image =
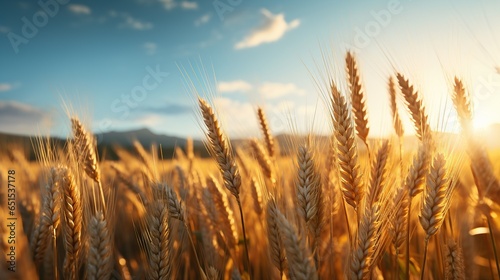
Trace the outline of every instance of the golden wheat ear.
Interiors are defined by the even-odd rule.
[[[277,214],[277,218],[278,226],[287,258],[289,272],[292,277],[298,279],[309,279],[313,280],[318,279],[317,271],[312,259],[311,254],[305,243],[305,240],[298,235],[297,232],[289,221],[285,217],[285,216],[278,211]]]
[[[205,124],[207,128],[206,136],[209,144],[208,147],[210,152],[217,162],[222,176],[224,180],[224,185],[231,193],[235,198],[239,209],[243,235],[243,241],[245,248],[245,267],[250,273],[250,263],[244,218],[242,206],[240,198],[241,176],[229,144],[229,140],[222,130],[218,120],[211,106],[203,99],[199,97],[198,99],[201,112]]]
[[[462,248],[451,238],[445,246],[445,279],[453,279],[462,280],[466,279],[465,269]]]
[[[172,241],[171,229],[168,206],[161,200],[157,200],[152,202],[148,211],[148,217],[147,222],[150,241],[148,244],[148,261],[149,265],[148,272],[148,278],[153,279],[171,279],[173,262]]]
[[[113,269],[113,250],[114,246],[111,234],[109,230],[110,226],[102,211],[99,211],[91,217],[88,228],[89,244],[86,275],[89,279],[110,279]]]
[[[265,114],[262,108],[258,107],[257,111],[258,119],[262,135],[263,135],[265,143],[266,143],[267,153],[269,157],[274,158],[276,150],[275,145],[274,138],[270,130],[268,122]]]
[[[428,119],[428,116],[426,112],[422,101],[418,93],[410,83],[401,73],[397,73],[397,78],[401,91],[406,102],[407,107],[410,113],[418,138],[424,143],[427,139],[431,139],[431,130]]]
[[[358,136],[365,144],[368,149],[368,144],[367,140],[369,132],[368,120],[366,104],[366,98],[361,84],[361,80],[356,60],[352,52],[347,52],[345,61],[346,61],[347,74],[349,87],[351,95],[351,101],[356,127],[356,131]]]
[[[207,138],[209,145],[209,149],[216,160],[218,164],[224,179],[224,186],[230,191],[232,195],[239,199],[239,195],[241,183],[241,177],[238,168],[234,159],[226,136],[221,128],[218,120],[211,106],[202,98],[198,98],[199,104],[204,122],[207,128]]]
[[[388,89],[389,87],[390,104],[392,116],[394,130],[395,130],[397,136],[401,139],[404,135],[404,130],[400,115],[399,114],[396,99],[396,86],[394,80],[392,76],[389,78]]]
[[[66,167],[62,167],[61,170],[59,180],[60,180],[63,194],[63,205],[62,209],[64,220],[63,227],[65,251],[64,268],[64,279],[78,279],[77,275],[79,270],[79,260],[82,247],[82,235],[83,213],[81,201],[80,188],[76,185],[74,177],[71,171]]]
[[[346,100],[332,81],[331,88],[331,96],[333,117],[332,115],[334,132],[333,133],[336,140],[337,156],[337,162],[342,186],[342,190],[345,201],[355,209],[358,210],[365,191],[362,180],[362,176],[358,160],[358,151],[355,139],[354,130],[352,126],[352,119]]]
[[[307,230],[313,237],[314,241],[314,245],[310,244],[313,250],[316,249],[316,242],[320,232],[322,224],[323,213],[321,177],[318,166],[311,147],[309,143],[304,145],[299,146],[297,156],[298,165],[297,174],[296,192],[297,192],[298,211],[305,223]]]
[[[284,247],[281,236],[279,223],[278,220],[278,209],[275,201],[273,197],[270,197],[267,203],[266,212],[266,216],[267,234],[269,246],[269,252],[271,260],[275,267],[279,269],[280,275],[280,279],[282,279],[284,274],[287,272],[287,264]]]
[[[58,178],[60,172],[59,168],[52,168],[50,171],[50,179],[49,181],[42,190],[42,208],[38,225],[35,229],[32,240],[31,249],[34,258],[37,265],[41,265],[43,261],[46,249],[50,241],[52,234],[51,228],[56,231],[58,230],[60,222],[60,209],[61,205],[60,192],[60,182]]]
[[[106,207],[106,199],[104,193],[103,187],[101,181],[101,176],[99,167],[97,159],[95,142],[92,136],[85,128],[78,118],[72,116],[71,120],[74,139],[75,143],[74,142],[75,153],[78,157],[78,158],[83,160],[83,166],[86,173],[89,177],[97,183],[99,190],[100,201],[101,207],[97,207],[105,212],[107,208]]]
[[[253,151],[255,157],[261,168],[264,175],[274,184],[276,181],[276,177],[271,159],[265,151],[265,150],[262,146],[256,139],[252,139],[250,143],[250,145]]]

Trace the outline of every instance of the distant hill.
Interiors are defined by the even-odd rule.
[[[175,147],[185,148],[186,140],[185,138],[152,133],[149,129],[142,129],[127,131],[114,131],[102,133],[96,135],[99,153],[102,158],[113,160],[118,159],[116,152],[116,148],[120,147],[129,151],[133,151],[133,141],[136,140],[140,142],[145,149],[149,150],[152,145],[161,146],[161,152],[164,159],[173,158]],[[0,161],[3,157],[8,156],[8,150],[14,148],[21,148],[31,160],[35,160],[35,155],[32,142],[36,142],[34,137],[14,135],[0,132]],[[476,136],[489,148],[500,149],[500,124],[494,124],[487,129],[477,132]],[[293,154],[291,143],[296,143],[305,138],[302,136],[282,134],[274,136],[280,148],[281,153],[286,155]],[[198,140],[193,141],[195,153],[201,157],[207,157],[208,153],[202,141]],[[329,136],[319,136],[315,138],[315,144],[328,147]],[[404,142],[407,147],[417,145],[418,141],[415,136],[406,136]],[[66,139],[52,137],[55,146],[61,148],[66,144]],[[246,146],[247,140],[243,139],[234,139],[232,142],[233,146]],[[443,134],[444,137],[450,140],[460,136],[453,134]],[[364,145],[358,140],[359,149],[364,150]]]
[[[125,147],[132,146],[133,141],[136,140],[140,142],[144,147],[148,147],[153,144],[157,144],[166,147],[184,146],[186,142],[185,138],[164,135],[160,134],[156,134],[152,132],[148,129],[144,128],[144,129],[120,132],[113,131],[100,134],[97,134],[96,137],[99,144],[113,145],[114,144],[119,145]],[[194,146],[203,146],[203,143],[201,141],[193,140]]]
[[[172,158],[174,153],[175,147],[185,148],[186,142],[185,138],[156,134],[147,129],[141,129],[121,132],[112,131],[95,135],[97,140],[98,150],[100,156],[109,159],[114,160],[118,159],[116,152],[115,152],[118,147],[131,151],[133,150],[133,141],[136,140],[140,142],[143,147],[148,151],[152,145],[161,146],[161,152],[164,158]],[[33,149],[33,145],[36,141],[34,136],[22,136],[5,133],[0,133],[0,159],[4,156],[8,156],[8,149],[14,148],[18,148],[22,149],[30,160],[35,160],[35,154]],[[205,148],[202,141],[194,140],[193,143],[195,153],[199,156],[206,157],[208,153]],[[50,138],[56,147],[61,148],[65,146],[67,140],[55,137]]]

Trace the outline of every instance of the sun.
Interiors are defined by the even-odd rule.
[[[490,117],[488,115],[482,114],[477,114],[479,115],[475,115],[473,119],[473,126],[474,130],[480,130],[478,131],[486,130],[491,124],[492,126],[492,121]]]

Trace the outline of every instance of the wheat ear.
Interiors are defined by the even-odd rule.
[[[209,149],[218,163],[222,175],[224,180],[224,185],[231,193],[234,196],[239,200],[239,195],[241,183],[241,177],[232,153],[229,146],[228,140],[221,128],[218,120],[211,106],[203,99],[199,98],[199,104],[205,124],[207,128],[207,138],[209,145]]]
[[[315,241],[319,235],[322,224],[323,206],[321,202],[322,193],[321,176],[312,150],[310,144],[307,144],[299,146],[297,155],[298,167],[298,177],[296,186],[299,215],[304,219],[307,229],[313,236]],[[313,252],[316,246],[316,241],[312,248]]]
[[[428,243],[431,236],[436,234],[443,222],[450,204],[451,196],[453,188],[447,177],[446,168],[446,162],[442,153],[438,153],[435,157],[429,173],[427,177],[427,184],[424,194],[424,198],[419,218],[420,223],[425,232],[424,257],[421,273],[421,280],[424,277]]]
[[[388,89],[389,87],[390,102],[393,124],[396,134],[400,139],[402,138],[404,134],[404,130],[400,116],[398,111],[396,99],[396,86],[394,80],[392,76],[389,78]]]
[[[378,201],[386,178],[386,171],[387,161],[390,149],[389,141],[385,140],[382,145],[377,152],[376,158],[372,164],[370,180],[370,188],[368,197],[368,201],[372,204]]]
[[[413,161],[408,172],[407,176],[405,180],[405,188],[407,192],[408,198],[408,204],[407,208],[408,210],[406,226],[406,277],[409,278],[410,250],[409,251],[410,235],[410,222],[412,206],[412,198],[422,192],[425,185],[425,180],[428,172],[430,160],[430,153],[429,148],[426,144],[421,144],[418,149],[417,154],[413,157]]]
[[[219,226],[222,227],[224,233],[226,237],[226,242],[228,242],[228,246],[232,247],[236,245],[238,241],[238,234],[235,221],[234,214],[232,210],[227,196],[223,189],[219,185],[216,178],[213,176],[209,176],[207,179],[207,187],[212,197],[212,201],[205,201],[204,200],[205,204],[212,203],[214,204],[217,210],[216,215]]]
[[[357,210],[362,198],[364,194],[364,189],[362,181],[362,176],[358,161],[358,153],[353,130],[351,115],[347,106],[344,96],[340,93],[335,84],[331,83],[331,95],[332,101],[334,129],[334,136],[336,140],[337,156],[337,162],[339,166],[339,170],[342,187],[342,192],[347,203]]]
[[[81,156],[83,159],[83,163],[84,169],[88,176],[98,184],[100,197],[103,211],[106,209],[106,205],[103,187],[101,183],[101,179],[96,153],[96,149],[94,141],[81,122],[75,117],[71,118],[73,134],[75,141],[75,148],[81,152]]]
[[[52,236],[52,232],[50,231],[50,227],[57,231],[60,221],[60,185],[58,176],[59,168],[52,168],[50,172],[50,179],[48,183],[45,187],[42,193],[42,209],[39,224],[35,231],[37,233],[32,241],[32,250],[35,261],[39,266],[42,263],[45,251],[49,242],[48,238]]]
[[[255,212],[259,215],[263,212],[262,199],[262,193],[261,188],[256,178],[252,176],[251,181],[251,193]]]
[[[188,236],[188,238],[194,253],[196,262],[202,276],[206,278],[205,272],[204,272],[199,259],[191,232],[189,227],[185,218],[185,213],[183,205],[179,199],[178,199],[177,195],[173,189],[168,186],[167,184],[162,185],[158,186],[164,191],[167,202],[167,205],[170,217],[178,220],[182,222]]]
[[[149,267],[149,279],[171,279],[171,275],[173,263],[173,260],[171,231],[169,223],[169,215],[168,206],[161,200],[157,200],[152,203],[150,211],[148,211],[148,227],[150,239],[148,255]]]
[[[110,226],[104,215],[100,210],[90,219],[88,232],[89,240],[89,250],[87,264],[87,272],[86,277],[89,279],[103,280],[110,279],[113,269],[113,244],[111,235],[109,229]]]
[[[418,138],[423,142],[426,138],[430,140],[431,136],[431,131],[426,112],[422,101],[419,97],[418,93],[409,82],[401,73],[397,73],[397,79],[402,93],[406,101],[407,106],[414,124]]]
[[[419,219],[422,226],[428,237],[432,236],[437,232],[444,220],[444,218],[450,202],[451,191],[454,189],[450,187],[447,176],[444,155],[439,152],[435,157],[431,168],[427,178],[427,184],[424,195],[425,196]]]
[[[352,52],[347,52],[346,57],[346,61],[348,81],[351,94],[352,107],[355,119],[357,135],[365,144],[368,149],[368,144],[367,139],[369,132],[368,119],[366,106],[365,99],[365,95],[361,83],[359,72],[357,65],[356,60]]]
[[[466,279],[464,262],[462,250],[458,244],[451,238],[445,246],[445,280],[462,280]]]
[[[273,197],[270,197],[267,205],[266,218],[267,226],[267,230],[268,240],[270,248],[269,251],[272,263],[277,267],[280,272],[280,279],[282,279],[287,267],[287,265],[284,248],[282,241],[281,236],[278,220],[278,209],[275,201]]]
[[[486,151],[481,143],[474,138],[472,130],[472,112],[470,100],[464,85],[459,78],[455,77],[453,101],[464,133],[466,137],[468,145],[468,152],[471,159],[471,168],[477,182],[478,191],[481,198],[484,196],[489,196],[495,201],[500,201],[500,183],[498,179],[494,174],[493,167]]]
[[[470,102],[468,94],[462,81],[458,77],[454,77],[454,85],[453,90],[454,88],[453,100],[455,108],[456,108],[461,125],[464,130],[468,134],[470,133],[472,117],[472,106]]]
[[[134,140],[133,143],[134,150],[136,151],[139,156],[139,158],[144,165],[145,165],[147,172],[148,172],[151,179],[155,178],[155,174],[151,160],[152,156],[146,151],[142,145],[138,140]]]
[[[280,234],[287,257],[290,279],[305,279],[311,280],[318,279],[316,268],[312,260],[311,255],[306,246],[304,239],[300,238],[292,225],[285,217],[285,216],[278,211],[277,214],[277,218]]]
[[[380,203],[376,203],[371,206],[367,206],[367,209],[365,210],[358,229],[357,240],[354,247],[351,252],[348,275],[347,276],[348,279],[366,279],[370,274],[374,259],[375,253],[376,242],[379,242],[378,223],[380,212]]]
[[[212,155],[216,159],[224,181],[224,185],[236,199],[239,209],[243,234],[245,250],[246,267],[249,269],[250,264],[247,241],[244,219],[242,207],[239,195],[241,183],[241,176],[237,165],[229,145],[228,139],[227,138],[220,127],[219,122],[211,106],[202,98],[198,98],[199,104],[204,121],[207,128],[207,138],[209,145],[208,147]]]
[[[82,210],[80,190],[76,185],[72,174],[68,168],[62,167],[60,174],[60,180],[63,192],[63,205],[64,221],[63,226],[65,250],[64,271],[64,279],[77,279],[77,275],[79,268],[78,262],[82,244],[81,245],[82,223]]]
[[[269,127],[268,121],[262,108],[258,106],[257,111],[257,112],[260,128],[264,138],[265,144],[266,142],[267,153],[269,157],[274,158],[275,156],[275,148],[274,139]]]
[[[260,143],[255,139],[253,139],[250,143],[255,156],[264,174],[273,184],[276,182],[271,160]]]

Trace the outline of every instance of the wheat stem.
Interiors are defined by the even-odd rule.
[[[424,250],[423,262],[422,264],[421,271],[421,275],[420,279],[423,280],[424,280],[425,270],[427,258],[428,246],[429,238],[428,234],[425,239]]]

